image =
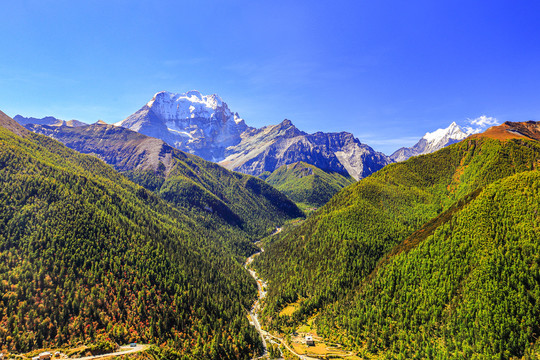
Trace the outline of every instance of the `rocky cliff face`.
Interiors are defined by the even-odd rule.
[[[267,171],[272,172],[281,166],[301,161],[311,164],[325,171],[349,174],[357,180],[367,176],[383,167],[392,161],[383,154],[375,151],[370,147],[362,143],[351,134],[346,132],[334,133],[328,133],[318,132],[314,134],[308,134],[297,129],[290,120],[285,120],[277,125],[264,127],[258,130],[245,133],[242,140],[238,145],[227,148],[226,153],[227,157],[219,163],[225,167],[237,171],[257,176]]]
[[[390,156],[393,161],[398,162],[404,161],[413,156],[431,153],[441,149],[447,146],[460,141],[470,135],[465,132],[454,122],[447,128],[443,129],[439,129],[431,133],[427,133],[413,146],[408,148],[404,147],[399,149]]]
[[[218,161],[224,158],[225,148],[238,144],[241,140],[240,135],[249,128],[237,113],[232,113],[225,102],[217,95],[203,95],[197,91],[192,91],[182,94],[176,94],[164,91],[158,93],[144,106],[137,112],[115,125],[125,127],[149,136],[160,138],[176,148],[189,152],[211,161]]]

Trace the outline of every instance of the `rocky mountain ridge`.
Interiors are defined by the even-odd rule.
[[[225,167],[233,170],[258,176],[267,171],[272,172],[281,166],[295,163],[301,161],[315,166],[325,171],[335,172],[351,176],[357,180],[372,174],[391,162],[387,156],[362,143],[350,133],[346,132],[334,133],[326,133],[320,132],[309,134],[299,130],[293,125],[291,121],[286,119],[281,124],[268,126],[248,133],[238,145],[227,148],[226,153],[227,157],[219,163]]]
[[[24,117],[20,115],[16,115],[13,119],[21,125],[24,126],[30,124],[34,124],[54,126],[62,126],[62,125],[70,127],[76,127],[87,126],[88,124],[78,120],[73,119],[67,121],[56,118],[52,116],[47,116],[43,118]]]
[[[178,206],[206,211],[226,221],[232,225],[238,226],[251,235],[262,233],[269,227],[278,226],[283,220],[302,216],[301,211],[287,198],[262,180],[251,176],[232,172],[218,165],[172,147],[160,139],[150,137],[128,129],[108,124],[97,123],[84,127],[72,127],[28,124],[26,128],[36,133],[48,136],[61,142],[70,148],[84,154],[92,154],[103,160],[131,180],[158,194],[162,198]]]

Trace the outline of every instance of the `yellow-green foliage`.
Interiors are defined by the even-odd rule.
[[[303,319],[317,309],[322,309],[336,301],[336,307],[344,306],[344,297],[355,293],[383,256],[430,220],[447,210],[467,195],[497,180],[518,173],[532,170],[540,158],[540,147],[538,142],[522,140],[501,141],[486,139],[464,141],[432,154],[413,158],[403,163],[389,165],[371,176],[343,189],[301,226],[284,235],[268,246],[265,252],[257,258],[254,264],[261,275],[271,282],[267,300],[267,316],[276,313],[286,304],[304,298],[301,309],[291,317],[275,317],[272,326],[283,329]],[[327,334],[335,331],[329,324]]]
[[[409,251],[399,253],[377,271],[372,280],[366,283],[360,292],[343,304],[336,303],[319,320],[319,328],[329,333],[336,327],[347,329],[350,344],[369,344],[368,351],[385,353],[389,358],[461,358],[495,359],[527,356],[535,351],[535,342],[540,332],[540,309],[537,305],[540,301],[540,172],[533,171],[515,175],[489,185],[474,199],[437,228],[432,235]]]

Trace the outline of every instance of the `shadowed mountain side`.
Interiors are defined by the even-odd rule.
[[[262,235],[267,233],[287,219],[304,216],[297,206],[278,191],[263,181],[250,176],[233,172],[211,162],[206,161],[194,155],[185,153],[168,145],[163,141],[120,127],[109,125],[94,124],[86,127],[73,128],[64,126],[58,127],[35,125],[27,125],[30,130],[55,138],[67,146],[82,153],[94,154],[113,166],[134,181],[151,190],[179,206],[194,207],[216,214],[231,224],[239,226],[251,234]]]

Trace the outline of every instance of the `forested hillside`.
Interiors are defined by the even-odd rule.
[[[0,112],[0,346],[13,351],[26,351],[37,348],[78,343],[111,341],[125,343],[130,341],[147,342],[173,347],[190,358],[249,358],[260,345],[258,335],[245,316],[256,293],[256,285],[236,259],[239,254],[248,254],[254,249],[245,233],[204,212],[189,211],[174,207],[149,191],[133,183],[97,158],[80,154],[47,137],[30,133]]]
[[[425,227],[407,240],[413,245],[410,249],[402,248],[387,260],[362,287],[360,291],[345,301],[338,302],[320,317],[318,330],[335,339],[336,329],[342,329],[340,340],[371,353],[384,353],[388,358],[429,359],[440,358],[479,359],[537,358],[540,348],[537,338],[540,333],[540,240],[540,171],[533,171],[515,175],[489,185],[467,202],[460,204],[456,212],[442,217],[435,228]]]
[[[79,127],[35,125],[29,124],[27,129],[55,138],[69,147],[82,153],[94,154],[113,166],[132,180],[180,207],[205,211],[245,231],[248,235],[259,237],[270,232],[286,220],[303,216],[302,212],[285,196],[261,180],[248,175],[233,172],[197,156],[180,151],[170,146],[163,141],[117,126],[101,124]]]
[[[346,176],[336,172],[326,172],[313,165],[303,162],[296,163],[282,166],[270,174],[264,180],[286,195],[301,207],[308,208],[319,208],[329,201],[331,197],[343,188],[355,182],[355,179],[350,176]]]
[[[285,329],[295,321],[338,300],[335,306],[342,306],[341,299],[357,290],[365,279],[375,268],[381,258],[426,223],[474,192],[495,181],[517,173],[529,171],[537,167],[540,156],[540,144],[536,141],[525,139],[513,139],[505,141],[481,137],[474,139],[468,139],[432,154],[413,158],[403,163],[392,164],[340,192],[301,226],[285,234],[268,246],[265,252],[255,262],[256,269],[270,282],[266,311],[267,316],[272,316],[287,303],[299,301],[301,306],[292,317],[273,317],[272,326]]]

